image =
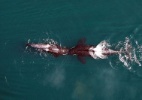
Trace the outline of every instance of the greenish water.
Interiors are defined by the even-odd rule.
[[[51,38],[55,40],[59,43],[66,46],[70,47],[74,46],[79,39],[83,37],[87,38],[87,44],[97,45],[100,41],[105,40],[109,40],[111,44],[117,44],[117,42],[124,40],[126,36],[130,37],[131,34],[134,40],[138,40],[141,45],[142,43],[142,1],[140,0],[80,0],[82,1],[76,0],[22,0],[24,1],[16,0],[0,0],[0,47],[1,45],[0,54],[0,100],[142,100],[142,73],[141,68],[137,65],[133,65],[134,70],[139,72],[135,73],[129,70],[121,64],[116,68],[112,68],[109,63],[110,59],[104,60],[95,60],[91,58],[86,58],[87,63],[84,65],[79,62],[76,57],[68,56],[62,56],[58,58],[55,58],[50,55],[45,56],[41,56],[36,52],[31,52],[25,49],[25,45],[29,39],[33,42],[40,42],[44,39]]]

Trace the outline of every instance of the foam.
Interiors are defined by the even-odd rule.
[[[108,56],[103,54],[105,49],[108,48],[109,44],[105,41],[100,42],[96,47],[91,47],[89,51],[89,54],[95,59],[99,58],[104,59],[108,58],[106,57]]]

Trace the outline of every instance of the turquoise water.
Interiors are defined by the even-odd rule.
[[[0,100],[142,100],[142,71],[141,67],[136,64],[132,64],[133,71],[128,70],[123,64],[116,65],[115,63],[120,60],[111,58],[104,60],[95,60],[88,57],[86,58],[87,64],[82,64],[78,61],[76,57],[68,56],[62,56],[58,58],[54,58],[49,53],[47,56],[41,55],[37,52],[31,52],[30,50],[26,50],[25,45],[28,42],[29,38],[31,42],[43,42],[43,38],[44,39],[52,38],[60,44],[64,46],[71,47],[75,45],[80,38],[85,37],[87,40],[87,44],[97,45],[100,41],[104,40],[108,40],[112,44],[116,45],[120,41],[124,41],[126,37],[131,37],[132,35],[133,40],[137,40],[142,46],[142,39],[141,41],[142,33],[142,0],[84,0],[79,1],[75,0],[67,1],[69,0],[27,0],[21,1],[17,0],[13,1],[9,0],[0,0],[0,43],[1,47],[0,52],[1,59],[0,60]],[[113,64],[114,63],[113,67],[109,64],[111,59]]]

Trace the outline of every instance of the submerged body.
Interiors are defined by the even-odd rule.
[[[93,46],[83,45],[78,45],[70,49],[69,50],[68,54],[71,55],[76,55],[79,61],[83,62],[81,63],[86,63],[85,59],[83,58],[86,56],[90,56],[89,51],[89,49]]]
[[[90,56],[89,52],[89,48],[92,46],[83,45],[85,46],[78,46],[78,45],[74,47],[70,49],[69,48],[69,53],[67,54],[72,55],[86,56]]]
[[[41,51],[43,51],[53,54],[55,56],[64,55],[68,54],[68,49],[64,47],[62,47],[56,44],[41,44],[43,43],[37,44],[29,44],[29,43],[26,45],[32,47]]]

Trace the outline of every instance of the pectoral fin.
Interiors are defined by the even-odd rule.
[[[79,40],[77,44],[78,46],[83,45],[85,45],[86,40],[87,39],[83,38]]]
[[[55,57],[57,57],[61,54],[58,54],[52,53],[52,55]]]
[[[83,57],[85,56],[77,56],[78,60],[82,63],[85,64],[86,62],[85,58]]]

